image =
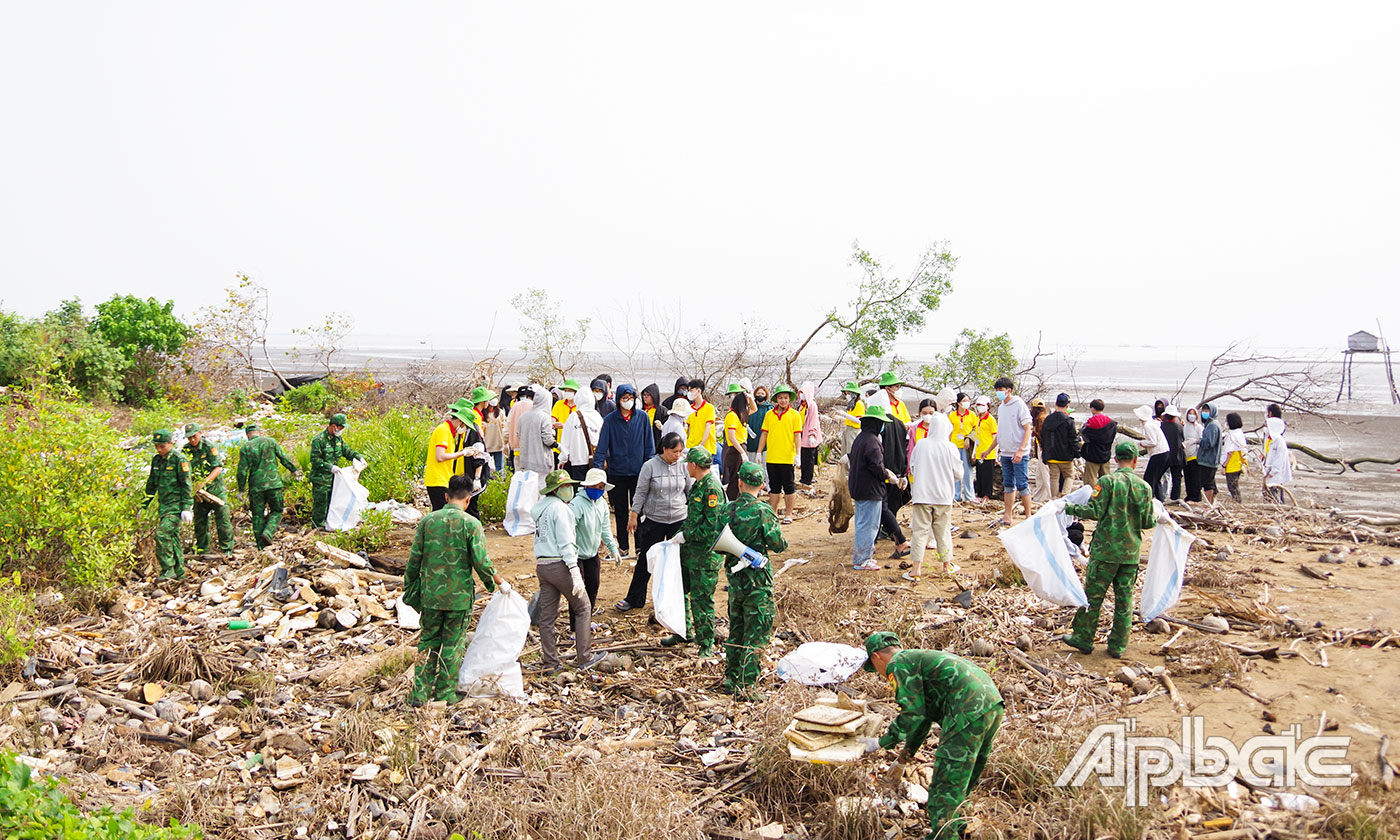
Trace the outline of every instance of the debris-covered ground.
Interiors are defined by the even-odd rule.
[[[1378,837],[1397,830],[1397,796],[1383,747],[1400,726],[1400,567],[1380,525],[1370,534],[1319,513],[1256,508],[1180,518],[1199,527],[1184,598],[1165,626],[1136,627],[1126,661],[1074,654],[1056,642],[1072,612],[1034,599],[994,537],[998,510],[961,507],[954,513],[957,577],[905,582],[895,559],[877,574],[849,568],[850,534],[828,535],[825,492],[803,495],[789,538],[796,563],[777,578],[778,613],[761,703],[742,704],[719,692],[720,665],[657,644],[664,634],[643,611],[598,613],[597,649],[617,654],[596,672],[528,673],[539,652],[533,633],[525,651],[527,704],[488,699],[406,710],[416,633],[399,626],[395,608],[411,527],[396,532],[396,546],[354,569],[359,559],[317,549],[314,536],[290,532],[269,551],[193,561],[188,582],[157,585],[136,580],[87,604],[49,598],[34,666],[4,688],[0,743],[46,774],[61,774],[88,805],[136,806],[148,819],[198,822],[209,837],[468,838],[777,837],[919,838],[928,828],[909,791],[928,780],[936,738],[930,738],[898,796],[878,785],[887,764],[815,765],[792,762],[782,730],[823,691],[775,682],[771,664],[805,640],[859,643],[873,629],[892,629],[910,646],[940,647],[970,657],[994,674],[1008,708],[987,772],[965,807],[974,837]],[[1134,716],[1138,732],[1178,737],[1185,714],[1201,715],[1206,734],[1242,739],[1289,728],[1349,736],[1354,785],[1288,789],[1299,798],[1243,787],[1155,790],[1143,807],[1125,807],[1121,790],[1098,785],[1059,789],[1053,783],[1094,725]],[[535,590],[531,543],[490,529],[487,543],[495,564],[525,595]],[[847,686],[886,719],[896,711],[879,679],[862,673]],[[604,563],[601,604],[610,607],[626,590],[632,562]]]

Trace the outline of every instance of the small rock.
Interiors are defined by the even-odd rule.
[[[1139,696],[1149,693],[1152,689],[1153,685],[1147,678],[1138,678],[1132,682],[1131,689],[1133,694]]]
[[[183,708],[178,704],[170,700],[163,699],[156,702],[153,707],[155,712],[160,719],[171,722],[179,722],[183,717],[185,713]]]
[[[1277,722],[1277,717],[1275,713],[1270,711],[1264,710],[1261,715],[1263,720],[1269,722]]]
[[[972,592],[969,590],[965,590],[958,593],[953,599],[953,601],[963,608],[971,608],[972,602]]]
[[[148,729],[152,734],[163,737],[169,736],[173,725],[168,721],[162,720],[150,722]]]
[[[107,711],[106,707],[99,703],[94,702],[84,710],[83,715],[85,722],[92,722],[100,718],[105,715]]]
[[[1380,564],[1382,566],[1390,566],[1394,564],[1394,562],[1391,557],[1386,556],[1381,559]]]
[[[284,752],[295,754],[307,754],[313,751],[313,746],[295,733],[288,730],[281,730],[269,734],[266,739],[267,745]]]
[[[977,536],[976,532],[969,529],[970,530],[964,530],[960,535],[960,539],[975,539]]]
[[[240,690],[235,689],[229,691],[225,696],[226,701],[229,703],[239,703],[246,699],[246,694]]]
[[[1285,537],[1285,532],[1282,528],[1275,526],[1266,527],[1264,534],[1270,537],[1277,538]]]
[[[1139,677],[1138,673],[1132,668],[1124,666],[1119,669],[1113,676],[1115,680],[1131,687]]]
[[[62,714],[56,709],[50,706],[45,706],[39,709],[37,717],[39,722],[43,724],[52,723],[59,723],[62,719]]]
[[[1155,634],[1165,634],[1171,632],[1170,624],[1164,619],[1158,617],[1149,622],[1145,625],[1145,629],[1149,632]]]
[[[213,694],[213,688],[210,683],[202,679],[195,679],[189,685],[188,689],[191,696],[196,701],[203,702],[212,698]]]
[[[1210,615],[1202,618],[1199,623],[1217,632],[1229,632],[1231,628],[1229,622],[1225,619],[1219,616]]]
[[[1029,652],[1032,648],[1032,641],[1028,634],[1020,634],[1015,641],[1015,646],[1020,650],[1024,652]]]
[[[971,648],[972,655],[982,657],[994,656],[997,651],[997,646],[992,643],[980,638],[972,639]]]
[[[988,560],[986,553],[980,550],[974,550],[969,555],[969,559],[974,562],[979,562]]]
[[[1343,553],[1344,549],[1339,545],[1335,545],[1330,549],[1330,553],[1335,555]]]
[[[1217,562],[1226,562],[1229,558],[1229,552],[1224,548],[1220,548],[1216,555]]]
[[[1007,687],[1007,693],[1018,696],[1023,696],[1029,693],[1028,686],[1023,682],[1016,682]]]
[[[317,626],[324,629],[333,629],[337,626],[336,611],[328,608],[320,611],[317,617]]]
[[[1366,559],[1358,557],[1357,560],[1357,566],[1361,568],[1367,568],[1371,565]]]

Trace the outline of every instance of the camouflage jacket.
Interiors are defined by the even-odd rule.
[[[239,490],[256,491],[282,488],[283,484],[278,468],[279,461],[295,476],[298,468],[275,439],[265,436],[257,436],[243,445],[240,449],[236,480]]]
[[[177,451],[172,450],[168,455],[155,455],[151,460],[150,471],[146,485],[146,505],[154,498],[159,500],[159,510],[162,514],[170,512],[178,512],[192,509],[193,503],[189,461]]]
[[[782,533],[777,515],[767,502],[746,493],[740,493],[737,499],[729,504],[727,521],[736,538],[751,548],[771,558],[773,554],[786,551],[788,544]]]
[[[182,449],[190,464],[192,478],[197,482],[203,479],[216,469],[224,466],[224,461],[217,447],[202,437],[198,446],[186,443]],[[225,494],[223,477],[222,473],[204,486],[206,490],[222,498]]]
[[[313,437],[310,449],[310,460],[309,477],[312,484],[331,484],[334,476],[332,469],[342,459],[352,461],[360,457],[358,452],[348,446],[342,438],[331,435],[327,430],[323,430]]]
[[[404,601],[416,609],[471,610],[475,600],[475,585],[472,574],[478,575],[488,591],[494,591],[494,568],[488,557],[482,528],[479,521],[450,503],[439,510],[425,515],[418,523],[404,577]]]
[[[728,520],[728,509],[723,488],[713,473],[708,471],[703,477],[692,485],[687,497],[687,516],[682,526],[685,540],[681,547],[682,563],[692,567],[698,564],[708,568],[719,568],[712,547]]]
[[[1004,702],[988,673],[964,658],[943,651],[909,649],[895,653],[885,670],[901,711],[880,740],[881,747],[888,748],[903,742],[911,755],[921,746],[934,722],[939,722],[947,731],[958,719],[978,716]]]
[[[1138,565],[1143,531],[1155,525],[1152,491],[1148,484],[1130,469],[1121,468],[1115,472],[1099,478],[1089,502],[1083,505],[1068,505],[1064,510],[1069,515],[1098,522],[1093,534],[1090,550],[1091,559],[1129,565]]]

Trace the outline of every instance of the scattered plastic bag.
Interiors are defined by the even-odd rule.
[[[542,477],[539,473],[528,470],[514,472],[508,489],[506,509],[503,522],[504,530],[511,536],[523,536],[535,533],[535,524],[530,511],[538,500]]]
[[[776,669],[777,676],[787,681],[796,681],[804,685],[815,686],[844,682],[859,671],[868,657],[863,649],[843,644],[824,642],[809,642],[801,645],[778,661]]]
[[[464,657],[459,672],[458,690],[472,697],[506,696],[523,703],[528,699],[524,689],[523,678],[518,660],[529,632],[530,621],[526,599],[513,590],[503,590],[494,594],[482,612],[476,631]]]
[[[409,605],[401,598],[395,600],[396,615],[398,625],[403,628],[412,630],[421,629],[421,616],[413,607]]]
[[[389,512],[393,522],[401,524],[416,524],[422,517],[422,512],[415,507],[396,500],[389,499],[384,501],[371,503],[366,506],[365,510],[376,510]]]
[[[361,470],[355,466],[347,467],[332,467],[334,475],[334,481],[325,525],[329,530],[338,531],[353,529],[359,524],[362,515],[368,504],[368,490],[357,480]]]
[[[1196,537],[1172,521],[1170,524],[1158,524],[1153,532],[1147,570],[1144,574],[1139,606],[1144,621],[1152,621],[1177,603],[1181,595],[1188,552]]]
[[[652,593],[656,620],[665,628],[682,637],[686,637],[685,596],[682,578],[679,545],[668,540],[656,543],[648,550],[646,559],[650,568],[654,569],[652,576]]]
[[[1045,505],[1030,518],[1000,533],[999,538],[1014,563],[1022,572],[1033,592],[1045,601],[1063,606],[1085,607],[1088,601],[1068,551],[1068,536],[1065,526],[1060,523],[1058,505]]]

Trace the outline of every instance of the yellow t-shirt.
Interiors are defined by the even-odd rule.
[[[965,414],[955,411],[949,415],[953,428],[950,439],[959,449],[964,449],[967,436],[974,433],[977,427],[977,414],[969,409]]]
[[[448,422],[443,422],[434,429],[430,437],[424,475],[425,486],[432,487],[446,487],[452,474],[453,461],[437,461],[437,447],[441,446],[449,453],[456,451],[453,446],[454,436]]]
[[[791,408],[784,412],[775,407],[765,415],[762,427],[762,431],[767,433],[766,449],[767,453],[766,460],[768,464],[793,465],[796,457],[796,435],[802,431],[802,418],[800,412]]]
[[[1243,453],[1238,450],[1230,452],[1224,466],[1224,470],[1227,474],[1232,473],[1237,473],[1243,471]]]
[[[912,421],[906,404],[902,401],[891,399],[891,406],[890,415],[900,420],[907,425]]]
[[[926,428],[921,424],[917,424],[914,426],[913,441],[916,445],[920,441],[926,438],[928,433]]]
[[[857,418],[862,417],[865,413],[865,405],[862,400],[858,399],[853,407],[848,413]],[[860,425],[859,420],[846,419],[844,422],[845,426],[850,428],[859,429]]]
[[[654,425],[655,419],[656,409],[653,405],[653,407],[644,409],[644,410],[648,417],[650,422]]]
[[[985,417],[980,419],[975,428],[973,458],[981,460],[997,460],[996,444],[997,422],[994,416],[989,412]]]
[[[688,416],[685,421],[687,432],[686,448],[698,446],[702,447],[712,455],[716,454],[717,448],[714,430],[715,412],[714,405],[706,401]]]
[[[724,428],[726,432],[725,440],[728,444],[728,432],[733,431],[735,439],[740,447],[745,446],[747,441],[748,431],[747,424],[741,421],[736,412],[730,410],[726,415],[724,423]]]
[[[551,410],[551,414],[554,420],[560,423],[566,423],[569,417],[577,408],[569,405],[561,400],[554,404]],[[556,430],[556,441],[562,441],[562,428]]]

